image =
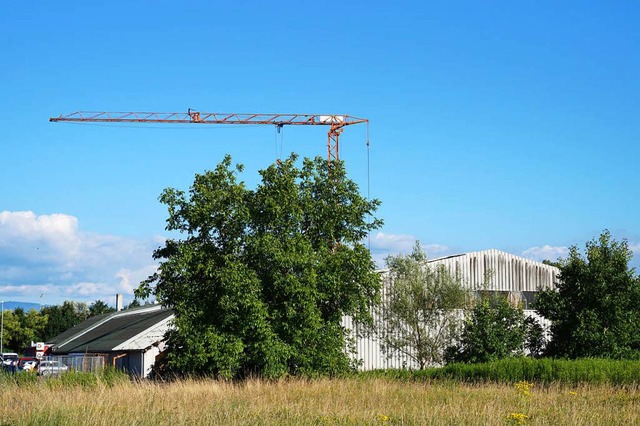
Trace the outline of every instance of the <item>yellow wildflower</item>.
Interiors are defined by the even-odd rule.
[[[531,389],[534,385],[534,384],[527,381],[520,381],[515,384],[515,386],[518,392],[525,396],[530,396],[531,394]]]
[[[385,424],[389,423],[392,420],[391,417],[380,413],[379,415],[378,413],[378,419],[380,423]]]
[[[525,425],[527,420],[529,419],[529,416],[523,413],[518,413],[512,412],[514,413],[510,413],[510,414],[507,418],[512,424],[519,425]]]

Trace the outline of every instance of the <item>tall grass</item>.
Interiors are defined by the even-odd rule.
[[[13,388],[24,388],[45,387],[49,389],[63,389],[75,387],[95,388],[100,385],[109,387],[121,383],[126,383],[130,381],[129,376],[121,371],[111,368],[107,368],[98,373],[88,373],[71,371],[58,376],[44,377],[39,376],[32,372],[9,373],[5,371],[0,371],[0,388],[4,391]]]
[[[221,382],[210,380],[183,380],[165,384],[123,381],[108,385],[100,381],[90,386],[76,385],[53,389],[43,381],[28,387],[7,383],[0,384],[0,423],[22,425],[169,425],[180,424],[269,425],[295,424],[314,425],[389,425],[393,424],[420,425],[505,425],[524,418],[525,424],[587,424],[591,425],[636,424],[640,421],[640,391],[635,387],[613,387],[606,385],[589,385],[567,386],[555,384],[541,387],[534,385],[526,396],[515,385],[494,383],[480,384],[445,382],[403,382],[398,380],[352,378],[348,379],[286,380],[271,382],[252,380],[241,383]]]
[[[346,378],[268,381],[250,380],[238,383],[209,380],[179,380],[167,383],[133,380],[112,369],[98,375],[71,373],[45,379],[26,372],[15,375],[0,374],[0,425],[118,425],[123,424],[146,425],[201,424],[261,425],[301,424],[322,425],[423,425],[586,424],[591,425],[640,424],[640,395],[639,364],[635,362],[600,360],[563,361],[559,360],[510,359],[492,363],[475,365],[458,364],[419,372],[401,371],[377,371]]]

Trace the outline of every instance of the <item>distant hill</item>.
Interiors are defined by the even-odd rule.
[[[17,308],[21,308],[26,312],[27,312],[32,309],[34,309],[38,311],[40,310],[40,304],[38,303],[25,302],[11,301],[5,301],[4,304],[4,310],[13,310]]]

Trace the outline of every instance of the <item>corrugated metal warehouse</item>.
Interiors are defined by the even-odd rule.
[[[94,317],[59,335],[50,342],[51,355],[100,354],[107,358],[107,362],[140,377],[146,377],[165,346],[163,338],[174,317],[173,312],[158,305],[150,305]],[[500,292],[525,305],[525,314],[538,317],[534,311],[526,310],[527,305],[531,302],[538,288],[551,288],[555,286],[559,269],[554,267],[496,250],[488,250],[434,259],[427,263],[431,266],[441,265],[460,277],[464,286],[470,289]],[[385,368],[417,368],[410,358],[405,356],[387,357],[382,351],[379,343],[375,337],[357,337],[355,359],[361,361],[361,368],[366,370]],[[381,270],[384,298],[384,285],[389,283],[390,275],[388,270]],[[353,330],[354,326],[350,317],[344,317],[343,326]]]
[[[496,249],[467,253],[439,258],[428,261],[429,266],[443,265],[450,273],[460,277],[464,286],[471,290],[483,290],[499,292],[509,297],[511,301],[523,303],[526,315],[536,317],[545,327],[549,324],[538,316],[534,311],[527,309],[534,298],[535,294],[539,288],[552,288],[556,285],[559,269],[555,267],[497,250]],[[409,357],[400,355],[389,358],[382,352],[379,341],[373,336],[366,337],[356,337],[356,351],[355,358],[361,362],[361,369],[366,370],[388,368],[418,368]],[[354,336],[359,332],[349,317],[345,317],[342,325],[355,331]],[[384,287],[389,281],[389,270],[381,270],[384,298]]]
[[[48,343],[51,347],[50,355],[55,356],[79,354],[95,354],[105,356],[109,364],[122,369],[133,375],[147,378],[156,359],[164,349],[164,335],[169,328],[174,317],[173,312],[158,305],[150,305],[93,317],[57,336]]]

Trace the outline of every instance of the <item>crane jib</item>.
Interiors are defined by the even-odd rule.
[[[345,126],[363,123],[367,124],[367,146],[368,142],[368,119],[360,118],[347,115],[323,114],[255,114],[233,113],[208,113],[189,110],[185,113],[133,112],[112,112],[82,111],[50,118],[49,122],[120,123],[151,123],[184,124],[252,125],[274,125],[278,128],[288,125],[314,125],[329,126],[327,147],[328,153],[328,161],[331,162],[339,159],[339,137]]]

